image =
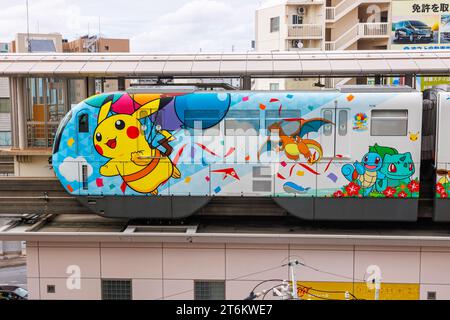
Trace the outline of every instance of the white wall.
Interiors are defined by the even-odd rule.
[[[243,299],[258,282],[268,279],[288,279],[288,269],[284,267],[274,268],[285,263],[290,259],[296,259],[323,272],[318,272],[310,268],[298,267],[297,276],[299,281],[340,282],[357,282],[367,277],[366,270],[369,265],[378,265],[382,273],[382,283],[395,283],[420,284],[420,298],[425,299],[428,291],[437,291],[437,299],[450,299],[450,248],[357,246],[329,245],[286,245],[282,244],[210,243],[198,244],[180,243],[100,243],[29,242],[27,250],[28,286],[32,299],[101,299],[101,279],[132,279],[132,299],[193,299],[193,288],[194,280],[226,280],[226,299]],[[69,265],[79,265],[81,270],[81,290],[68,290],[65,283],[68,276],[66,272]],[[56,286],[56,293],[52,294],[46,292],[48,284]]]

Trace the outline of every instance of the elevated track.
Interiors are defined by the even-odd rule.
[[[60,183],[56,178],[35,178],[3,177],[0,181],[0,216],[12,215],[35,214],[41,215],[50,214],[87,214],[91,213],[88,209],[78,202],[76,198],[68,194]],[[206,206],[195,213],[195,216],[204,217],[230,216],[253,217],[257,216],[274,217],[282,217],[289,216],[287,212],[276,204],[272,199],[268,198],[246,197],[229,199],[225,197],[214,197]],[[432,199],[421,201],[419,211],[419,218],[430,218],[432,215]]]

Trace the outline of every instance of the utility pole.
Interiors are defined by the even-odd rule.
[[[27,27],[27,50],[29,54],[31,51],[31,46],[29,36],[30,38],[29,29],[29,9],[28,0],[26,0],[26,11]]]
[[[376,278],[375,281],[375,300],[379,300],[380,296],[381,280],[378,278]]]
[[[295,277],[295,271],[294,267],[299,264],[298,260],[294,260],[294,261],[289,262],[288,266],[289,266],[291,276],[292,286],[292,291],[291,296],[292,294],[292,299],[297,300],[298,298],[297,285]]]

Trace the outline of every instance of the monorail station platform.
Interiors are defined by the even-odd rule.
[[[119,219],[108,219],[94,215],[68,214],[18,218],[0,229],[0,240],[27,240],[27,281],[31,299],[103,299],[115,297],[134,299],[201,299],[212,298],[245,299],[256,285],[255,292],[270,288],[283,280],[289,280],[288,261],[298,260],[300,264],[295,269],[301,299],[334,299],[343,300],[345,291],[349,291],[359,299],[374,299],[374,290],[368,288],[365,282],[373,277],[374,269],[381,277],[380,299],[450,299],[450,237],[448,224],[416,223],[366,223],[362,230],[361,224],[343,223],[313,223],[285,218],[217,218],[195,217],[178,224],[155,224]],[[277,299],[271,293],[265,299]]]

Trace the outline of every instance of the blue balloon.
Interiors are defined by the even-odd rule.
[[[229,93],[201,93],[197,92],[175,97],[175,109],[177,116],[186,127],[198,129],[206,129],[212,127],[221,121],[225,116],[230,106],[231,98]]]

